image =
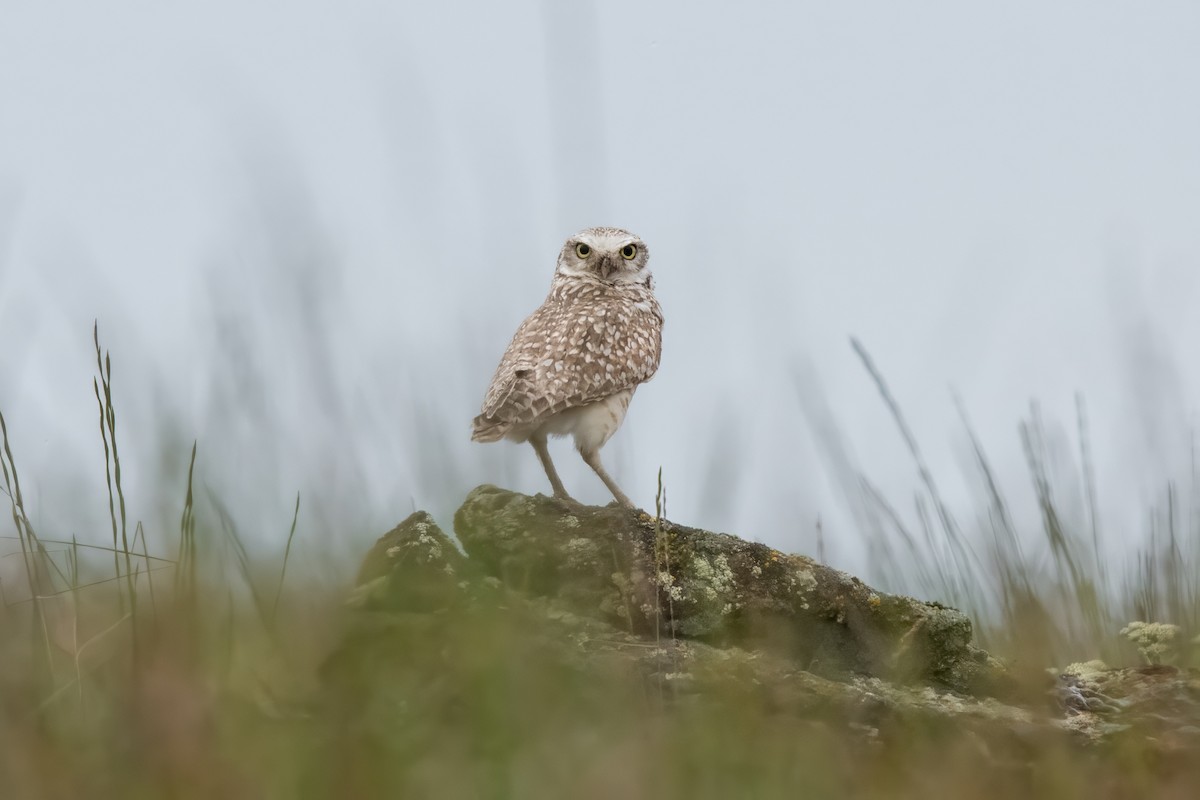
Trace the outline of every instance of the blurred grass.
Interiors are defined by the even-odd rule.
[[[193,483],[199,447],[191,448],[178,533],[148,535],[138,522],[130,539],[109,358],[95,330],[97,398],[109,493],[111,545],[41,537],[28,519],[6,421],[0,414],[0,474],[11,511],[15,548],[0,560],[0,795],[7,797],[365,797],[662,798],[909,796],[997,797],[1194,796],[1191,773],[1159,769],[1145,749],[1110,749],[1100,757],[1058,741],[1034,743],[1014,762],[958,729],[893,720],[869,736],[858,721],[833,714],[800,719],[779,712],[761,686],[681,704],[663,701],[671,693],[616,669],[584,679],[547,657],[530,622],[500,603],[465,613],[395,617],[378,636],[374,676],[330,657],[351,630],[345,588],[287,573],[301,507],[298,494],[280,564],[256,563],[233,516],[211,491],[201,516]],[[1060,512],[1048,469],[1044,426],[1035,408],[1019,429],[1042,522],[1039,543],[1020,532],[987,457],[960,406],[986,500],[973,526],[961,524],[949,510],[881,373],[856,343],[917,465],[922,487],[914,500],[915,526],[862,477],[864,530],[888,584],[961,607],[977,620],[979,641],[1039,686],[1047,667],[1098,657],[1117,665],[1137,663],[1140,656],[1116,632],[1132,619],[1178,623],[1190,641],[1200,609],[1200,535],[1193,512],[1183,525],[1176,491],[1169,489],[1167,509],[1153,511],[1145,545],[1130,565],[1109,564],[1098,532],[1084,408],[1079,406],[1081,460],[1091,513],[1081,528]],[[340,675],[337,692],[321,688],[331,671]],[[665,516],[666,496],[660,478],[658,501]]]
[[[943,502],[936,481],[922,459],[918,445],[884,379],[861,343],[852,339],[853,348],[877,386],[917,466],[923,488],[913,496],[920,536],[863,476],[863,498],[875,523],[864,528],[870,547],[887,556],[878,560],[882,588],[914,591],[924,597],[942,600],[967,612],[975,622],[977,639],[984,648],[1038,668],[1096,657],[1114,663],[1128,663],[1135,651],[1115,633],[1130,620],[1161,621],[1179,625],[1189,638],[1195,635],[1200,601],[1200,528],[1192,512],[1187,530],[1181,530],[1176,485],[1166,485],[1167,508],[1148,510],[1149,527],[1132,563],[1113,562],[1120,549],[1107,546],[1100,536],[1086,409],[1081,396],[1076,402],[1080,457],[1079,484],[1085,487],[1087,516],[1063,513],[1052,481],[1045,424],[1036,403],[1018,429],[1042,525],[1035,531],[1020,531],[991,464],[959,398],[955,401],[968,438],[984,500],[971,530],[961,524]],[[1185,646],[1177,656],[1187,660],[1193,653]]]

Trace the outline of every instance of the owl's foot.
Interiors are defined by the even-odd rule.
[[[555,491],[551,498],[562,507],[565,511],[577,511],[585,507],[586,505],[576,500],[564,491],[561,492]]]

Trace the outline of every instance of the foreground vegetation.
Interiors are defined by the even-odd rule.
[[[499,586],[464,603],[380,610],[356,591],[287,572],[295,515],[279,563],[256,563],[226,515],[198,512],[191,479],[179,490],[180,524],[170,543],[135,522],[124,497],[109,363],[97,340],[97,395],[110,495],[111,541],[102,546],[49,536],[28,520],[8,431],[0,417],[2,478],[15,532],[3,568],[4,605],[0,616],[0,794],[6,797],[689,797],[903,796],[1042,797],[1196,796],[1195,752],[1175,753],[1128,738],[1096,748],[1071,739],[1031,734],[1003,752],[950,719],[875,715],[870,708],[803,702],[799,709],[760,679],[712,682],[704,692],[680,692],[676,672],[647,671],[613,653],[658,653],[665,645],[625,640],[582,670],[563,654],[560,611],[537,605],[520,586]],[[1037,418],[1022,426],[1049,558],[1031,558],[977,443],[975,455],[991,495],[980,526],[961,526],[940,501],[936,484],[923,465],[918,524],[912,527],[863,482],[869,537],[904,582],[925,596],[962,607],[975,617],[977,641],[1010,665],[1014,695],[1030,703],[1047,691],[1047,669],[1096,658],[1115,666],[1162,662],[1189,669],[1199,609],[1195,532],[1175,523],[1176,508],[1148,538],[1134,570],[1114,576],[1089,531],[1072,530],[1059,513],[1045,468]],[[918,461],[921,455],[880,375],[860,350]],[[728,660],[730,673],[754,676],[758,657]],[[428,587],[404,585],[423,604]]]

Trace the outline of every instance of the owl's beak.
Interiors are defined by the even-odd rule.
[[[603,256],[600,262],[600,269],[603,278],[607,280],[612,278],[620,269],[620,265],[615,259],[610,256]]]

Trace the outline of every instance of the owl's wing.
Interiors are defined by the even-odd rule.
[[[512,426],[532,421],[539,415],[533,404],[539,394],[536,376],[537,364],[548,357],[550,338],[546,335],[554,321],[552,311],[544,304],[521,324],[501,359],[484,398],[480,415],[473,420],[472,440],[488,442],[500,440]]]
[[[492,441],[503,437],[513,426],[531,423],[568,408],[593,403],[649,380],[656,372],[661,351],[662,314],[655,303],[639,311],[617,303],[594,302],[582,310],[578,305],[548,301],[520,326],[499,365],[474,426],[473,440]]]
[[[513,426],[534,421],[539,415],[536,386],[532,378],[532,369],[520,365],[502,374],[498,371],[488,391],[481,413],[473,421],[472,440],[487,442],[500,440]]]

